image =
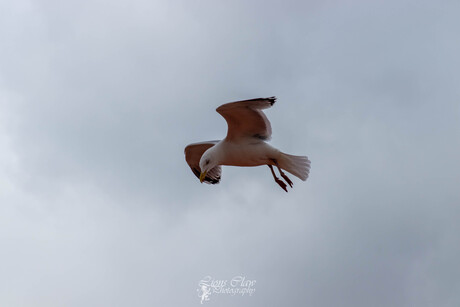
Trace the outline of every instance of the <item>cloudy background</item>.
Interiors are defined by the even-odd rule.
[[[7,0],[0,3],[0,306],[198,306],[197,285],[205,275],[227,280],[238,274],[257,281],[253,297],[211,295],[210,306],[460,306],[460,191],[460,56],[460,5],[458,1],[166,1],[126,0],[106,1]],[[227,124],[214,109],[227,101],[277,95],[278,103],[266,113],[273,124],[273,145],[288,153],[308,155],[312,162],[311,176],[306,183],[296,179],[288,195],[274,183],[268,168],[224,168],[221,185],[200,185],[184,161],[183,149],[188,143],[223,138]]]

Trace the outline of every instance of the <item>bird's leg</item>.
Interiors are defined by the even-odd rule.
[[[277,162],[277,160],[273,159],[272,159],[275,165],[278,169],[281,176],[284,178],[291,188],[292,188],[293,184],[293,183],[290,179],[282,170],[279,166]]]
[[[272,166],[273,165],[267,164],[270,169],[275,181],[275,182],[279,184],[281,188],[287,192],[288,192],[286,187],[288,186],[281,180],[276,176]]]

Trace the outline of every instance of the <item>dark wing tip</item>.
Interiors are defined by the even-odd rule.
[[[206,182],[212,184],[218,184],[220,181],[220,177],[218,177],[214,179],[210,178],[206,176],[204,182]]]
[[[258,100],[267,101],[269,102],[271,106],[275,103],[277,99],[276,96],[271,96],[273,97],[261,98],[257,98],[246,100],[247,101],[256,101]]]
[[[212,178],[208,176],[206,176],[203,181],[204,182],[210,184],[218,184],[220,181],[221,177],[219,176],[215,178]],[[196,168],[192,168],[192,170],[195,175],[199,180],[201,173],[201,171],[200,170]]]

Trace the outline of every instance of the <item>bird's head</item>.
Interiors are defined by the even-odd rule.
[[[200,179],[201,184],[204,180],[208,171],[212,169],[218,165],[218,162],[215,156],[213,148],[209,148],[208,150],[204,152],[200,160],[199,165],[201,170]]]

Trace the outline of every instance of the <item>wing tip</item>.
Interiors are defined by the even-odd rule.
[[[272,97],[260,98],[255,98],[243,100],[229,102],[219,106],[219,107],[216,108],[216,111],[218,111],[223,108],[236,103],[241,103],[257,101],[267,101],[270,105],[271,106],[276,102],[277,98],[276,96],[270,96]]]
[[[214,184],[218,184],[220,181],[220,177],[218,177],[214,179],[206,177],[204,181],[206,183],[214,185]]]
[[[213,184],[211,185],[217,184],[220,182],[221,178],[221,176],[219,175],[214,178],[213,178],[209,176],[205,176],[205,178],[203,182],[207,184]],[[201,172],[198,168],[192,167],[191,166],[192,171],[197,178],[199,179],[201,174]]]

